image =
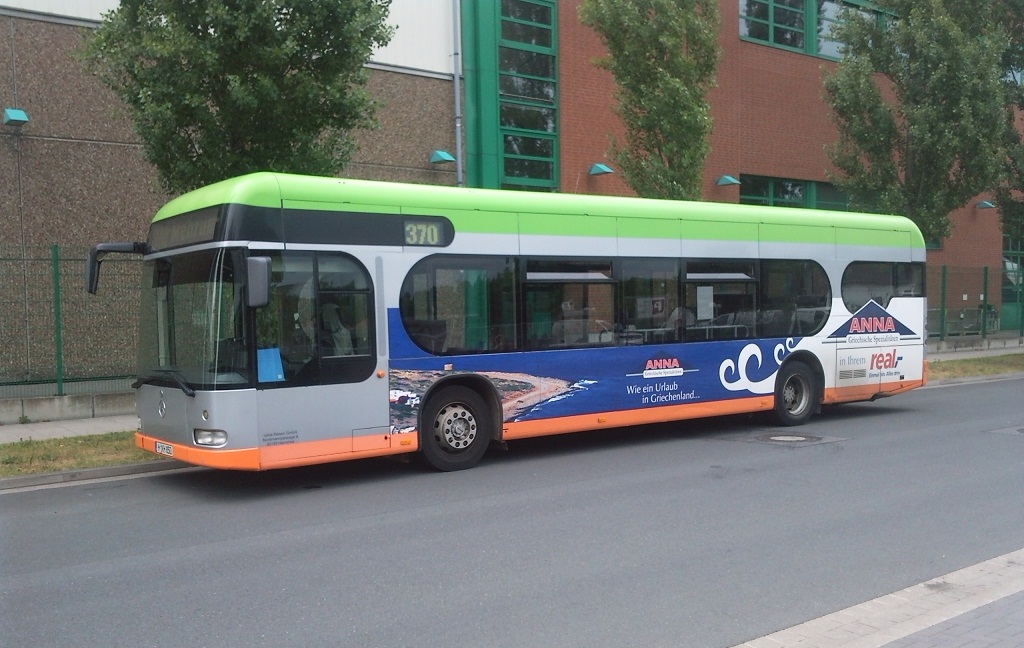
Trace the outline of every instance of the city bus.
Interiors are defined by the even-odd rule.
[[[445,471],[475,466],[491,444],[538,436],[763,411],[785,426],[802,425],[824,405],[876,399],[922,386],[926,378],[925,242],[915,225],[903,217],[761,206],[461,188],[258,173],[213,184],[173,199],[154,215],[146,242],[98,243],[86,263],[86,289],[96,293],[101,261],[111,253],[141,254],[143,271],[136,388],[139,448],[191,464],[225,469],[262,470],[416,452],[428,466]]]

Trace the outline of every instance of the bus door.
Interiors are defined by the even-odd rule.
[[[275,252],[272,256],[271,296],[268,305],[257,312],[258,414],[262,455],[286,460],[390,448],[386,362],[378,350],[378,331],[384,325],[378,319],[373,282],[363,262],[348,254],[319,252]]]

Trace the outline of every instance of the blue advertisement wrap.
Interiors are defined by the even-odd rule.
[[[405,333],[396,309],[389,312],[392,426],[397,432],[415,427],[415,411],[425,390],[446,375],[468,373],[484,375],[496,386],[503,402],[503,421],[520,421],[740,398],[774,393],[776,375],[784,359],[799,346],[799,338],[614,346],[515,353],[482,353],[478,355],[434,356],[417,347]]]

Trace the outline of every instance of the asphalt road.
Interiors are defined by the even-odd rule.
[[[514,443],[470,471],[441,475],[396,462],[368,461],[255,475],[195,470],[0,493],[0,646],[730,646],[1024,547],[1024,379],[931,388],[871,404],[842,406],[795,430],[774,428],[749,417],[645,427]],[[811,435],[807,442],[767,442],[764,435]]]

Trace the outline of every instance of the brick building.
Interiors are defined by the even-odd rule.
[[[595,34],[580,24],[576,10],[583,0],[392,0],[390,22],[397,27],[393,42],[372,57],[370,86],[379,103],[380,130],[359,134],[360,149],[343,175],[370,179],[601,194],[631,194],[619,175],[588,173],[595,162],[614,167],[606,156],[610,139],[623,131],[613,112],[613,85],[610,75],[591,64],[604,50]],[[0,126],[0,256],[15,270],[46,245],[81,248],[103,240],[142,240],[151,215],[165,199],[123,109],[112,94],[84,71],[76,54],[86,34],[118,0],[0,0],[0,97],[4,108],[23,110],[29,121]],[[829,162],[823,148],[836,137],[822,97],[822,71],[833,63],[836,45],[824,37],[839,0],[805,1],[802,10],[779,0],[740,3],[722,0],[718,82],[710,97],[714,122],[703,185],[704,200],[843,208],[845,199],[828,181]],[[953,234],[928,252],[930,267],[991,267],[987,302],[997,303],[1004,254],[997,210],[975,207],[980,198],[952,215]],[[32,316],[30,281],[12,281],[5,287],[0,382],[45,378],[52,370],[52,352],[33,349]],[[985,290],[972,272],[949,290],[973,309]],[[432,151],[449,151],[458,163],[433,164],[429,160]],[[741,184],[718,184],[722,175],[736,178]]]

